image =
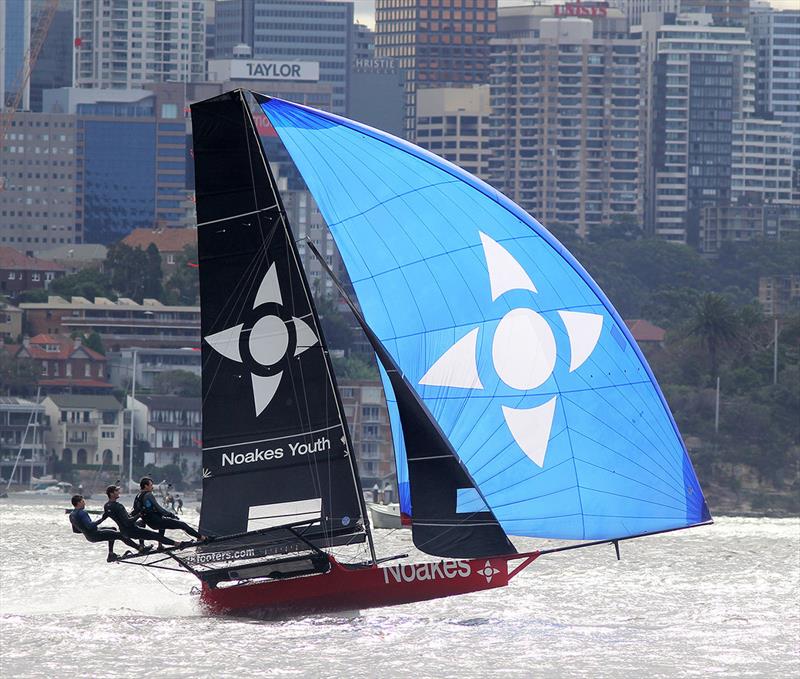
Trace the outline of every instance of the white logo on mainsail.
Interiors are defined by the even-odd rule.
[[[557,353],[555,337],[549,324],[540,314],[530,308],[518,307],[507,312],[497,325],[492,344],[492,357],[495,370],[502,381],[513,389],[528,391],[538,388],[549,379],[555,368]],[[477,366],[477,341],[480,328],[476,327],[454,343],[430,368],[420,380],[421,385],[483,389]],[[525,409],[502,406],[503,416],[512,436],[523,452],[539,467],[543,467],[558,397],[554,396],[542,405]],[[528,290],[537,294],[537,289],[520,263],[502,246],[484,233],[480,233],[488,270],[492,302],[511,290]],[[558,312],[566,329],[571,349],[569,372],[575,371],[588,359],[596,346],[602,329],[603,317],[598,314],[562,310]]]
[[[257,364],[267,367],[275,366],[285,358],[289,344],[289,332],[287,328],[287,321],[278,316],[268,313],[259,318],[249,331],[247,347],[252,358]],[[244,326],[242,323],[203,338],[213,349],[227,358],[240,363],[244,363],[240,351],[240,343]],[[276,393],[284,371],[280,370],[273,374],[264,376],[251,373],[251,380],[256,416],[260,415],[267,407]],[[282,297],[274,262],[265,275],[258,289],[252,308],[268,303],[282,304]],[[294,325],[296,344],[293,356],[296,357],[319,342],[311,327],[301,319],[292,316],[290,323]]]

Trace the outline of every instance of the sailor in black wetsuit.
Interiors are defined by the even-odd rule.
[[[153,480],[149,477],[143,477],[140,481],[140,493],[135,497],[132,516],[142,518],[147,526],[156,530],[163,536],[166,529],[180,529],[199,540],[203,540],[201,534],[195,529],[186,523],[177,519],[175,514],[160,506],[153,494]]]
[[[159,542],[161,547],[165,545],[173,546],[177,544],[174,540],[154,532],[143,529],[138,527],[125,508],[118,500],[120,494],[120,490],[118,486],[112,485],[105,490],[109,500],[104,506],[105,513],[116,522],[123,536],[140,540],[153,540]]]
[[[115,541],[119,540],[131,547],[138,549],[137,544],[114,529],[108,528],[97,528],[108,516],[105,512],[101,518],[93,522],[85,508],[85,501],[82,495],[74,495],[71,499],[74,510],[68,515],[74,533],[82,533],[88,542],[101,542],[106,541],[108,545],[108,553],[107,562],[114,562],[118,557],[113,550]]]

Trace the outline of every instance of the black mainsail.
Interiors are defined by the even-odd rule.
[[[230,535],[304,521],[311,522],[306,533],[319,547],[364,538],[363,500],[346,422],[310,293],[271,173],[241,92],[233,92],[192,106],[199,246],[203,375],[203,500],[199,530],[210,536]]]

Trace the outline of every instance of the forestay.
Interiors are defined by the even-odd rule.
[[[483,498],[508,534],[573,539],[614,538],[692,525],[709,519],[707,507],[676,425],[650,369],[623,321],[588,274],[550,233],[516,205],[484,183],[442,159],[398,139],[346,119],[276,99],[258,99],[302,175],[336,239],[366,320],[429,410],[481,492],[458,492],[453,502],[464,515],[484,509]],[[402,451],[402,431],[390,392],[395,442]]]

